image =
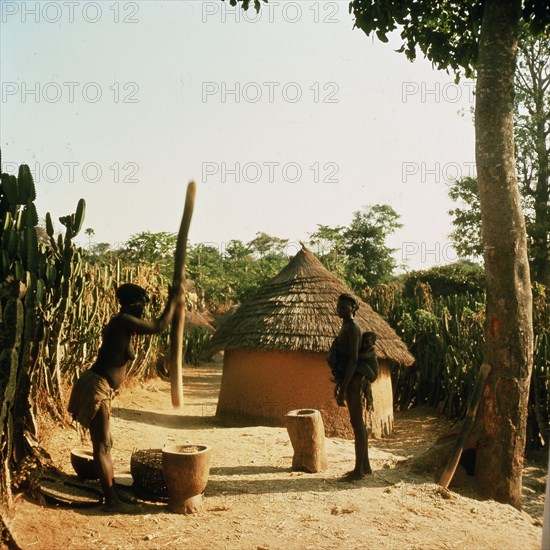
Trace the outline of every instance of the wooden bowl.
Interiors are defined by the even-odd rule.
[[[100,479],[96,471],[93,459],[93,454],[91,450],[86,448],[76,448],[71,450],[71,463],[79,478],[87,480],[91,480]]]

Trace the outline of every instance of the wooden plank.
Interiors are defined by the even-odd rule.
[[[487,364],[482,364],[473,390],[470,398],[466,415],[462,428],[457,437],[446,467],[438,484],[444,488],[448,487],[457,468],[464,445],[473,425],[479,404],[481,400],[482,392],[487,378],[491,370],[491,366]]]
[[[170,371],[171,393],[172,405],[177,408],[183,406],[183,388],[182,375],[183,353],[183,336],[185,320],[185,302],[183,299],[177,304],[172,322],[170,338]],[[178,235],[175,254],[174,275],[173,286],[182,286],[182,291],[184,291],[185,277],[185,265],[188,234],[193,211],[196,191],[196,185],[193,180],[188,184],[184,211]]]

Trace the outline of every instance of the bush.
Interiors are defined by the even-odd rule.
[[[459,294],[483,292],[485,287],[484,272],[483,267],[470,262],[463,261],[439,267],[434,267],[428,270],[418,271],[414,271],[404,277],[403,286],[403,293],[405,298],[411,298],[415,295],[416,289],[419,284],[429,284],[434,298]]]

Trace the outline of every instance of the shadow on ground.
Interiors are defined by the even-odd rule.
[[[184,415],[161,413],[145,410],[141,410],[121,407],[113,407],[112,412],[114,417],[129,421],[167,428],[182,429],[204,429],[210,427],[219,426],[220,422],[213,416],[206,414],[204,416],[190,415]]]

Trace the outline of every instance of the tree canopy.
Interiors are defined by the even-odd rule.
[[[516,85],[514,117],[515,149],[519,188],[526,222],[531,270],[537,282],[550,286],[550,172],[549,168],[550,140],[550,42],[542,37],[535,38],[527,34],[519,45],[516,75]],[[483,252],[481,229],[481,211],[477,178],[465,177],[452,182],[449,188],[449,196],[457,206],[448,212],[452,216],[454,229],[450,236],[460,257],[467,258],[481,257]]]
[[[374,204],[353,213],[351,224],[347,227],[342,226],[332,227],[318,224],[318,230],[310,235],[309,244],[327,268],[346,281],[349,286],[356,290],[375,285],[388,280],[397,264],[392,255],[396,251],[387,245],[386,241],[389,236],[402,226],[399,222],[399,216],[391,206],[384,204]]]
[[[445,0],[437,2],[411,0],[398,2],[391,0],[353,0],[350,4],[350,12],[355,16],[355,27],[361,29],[368,35],[374,32],[381,42],[388,42],[388,34],[399,29],[402,43],[398,51],[405,54],[409,60],[415,60],[419,49],[438,69],[451,70],[458,76],[463,73],[466,77],[473,77],[477,64],[482,20],[486,2],[482,0],[467,2],[460,0]],[[534,0],[524,0],[521,4],[521,17],[533,34],[541,33],[550,20],[550,3]]]

